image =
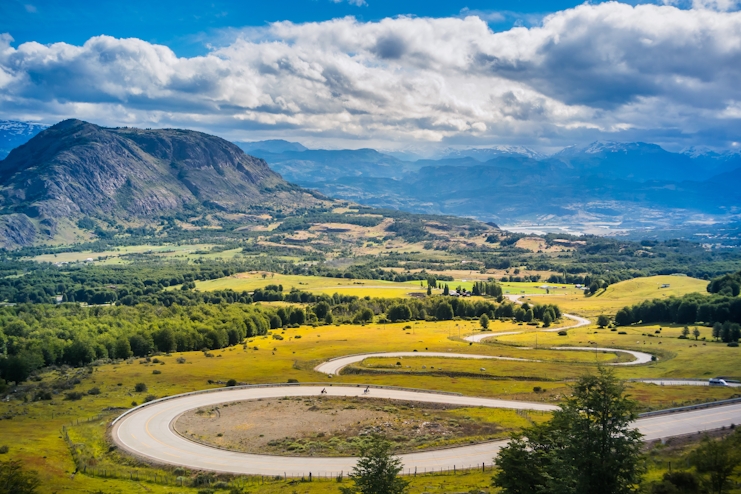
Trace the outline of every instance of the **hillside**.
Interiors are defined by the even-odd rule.
[[[111,225],[145,225],[157,220],[164,212],[169,215],[184,209],[203,208],[230,213],[242,213],[269,208],[292,208],[318,203],[313,195],[286,182],[262,160],[247,155],[235,145],[217,137],[188,130],[145,130],[129,128],[108,129],[77,120],[66,120],[42,132],[9,154],[0,164],[0,243],[6,246],[28,245],[40,239],[53,239],[60,234],[59,227],[67,231],[81,219],[97,218]]]
[[[537,303],[556,303],[566,311],[589,317],[595,317],[601,314],[613,315],[620,309],[626,306],[631,306],[644,300],[661,299],[674,296],[680,297],[690,293],[706,294],[707,280],[703,280],[686,276],[677,276],[659,275],[661,276],[640,277],[620,282],[609,286],[593,295],[588,296],[580,295],[531,297]]]

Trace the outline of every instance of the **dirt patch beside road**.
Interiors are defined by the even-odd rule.
[[[174,425],[175,430],[186,438],[210,445],[242,452],[298,456],[349,456],[357,454],[364,441],[372,434],[382,434],[392,442],[396,454],[504,438],[511,429],[531,423],[527,413],[492,409],[469,409],[437,404],[362,398],[311,397],[307,398],[287,398],[239,402],[192,410],[178,418]]]

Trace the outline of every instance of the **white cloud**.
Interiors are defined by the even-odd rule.
[[[737,140],[741,95],[741,13],[707,8],[684,10],[672,6],[642,5],[636,6],[614,3],[587,4],[548,16],[537,26],[494,33],[479,16],[435,19],[403,17],[363,23],[351,18],[304,24],[278,22],[265,28],[242,30],[232,41],[202,57],[178,58],[169,48],[136,39],[92,38],[83,45],[25,43],[15,48],[10,37],[0,37],[0,116],[31,115],[49,120],[73,116],[112,125],[175,125],[202,128],[240,139],[279,135],[311,141],[347,144],[347,140],[365,140],[388,148],[415,140],[478,143],[516,143],[549,146],[600,138],[628,138],[686,145],[699,143],[716,144]]]

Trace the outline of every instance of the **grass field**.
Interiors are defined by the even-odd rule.
[[[413,330],[404,330],[404,323],[387,325],[304,327],[282,331],[283,341],[266,336],[251,339],[245,345],[211,352],[212,357],[196,352],[160,357],[164,364],[135,360],[95,367],[91,374],[76,369],[82,382],[75,389],[83,392],[97,386],[102,394],[85,396],[79,401],[64,401],[60,393],[51,401],[24,401],[23,393],[16,394],[14,400],[0,404],[0,416],[5,417],[0,428],[0,445],[9,444],[13,457],[21,458],[40,471],[50,487],[45,492],[80,492],[82,486],[91,492],[98,488],[104,492],[173,492],[144,482],[91,478],[82,474],[72,475],[75,469],[68,447],[60,432],[67,425],[71,442],[87,445],[86,454],[94,465],[118,465],[119,469],[138,468],[141,476],[168,473],[135,464],[106,448],[104,438],[106,421],[149,394],[159,397],[218,386],[232,378],[242,383],[284,382],[290,378],[305,382],[328,380],[327,376],[314,372],[313,367],[323,360],[345,354],[380,351],[446,351],[532,358],[535,354],[542,363],[493,361],[471,363],[463,360],[415,358],[401,360],[403,366],[413,366],[416,373],[370,374],[348,374],[331,378],[332,382],[379,384],[459,392],[464,394],[524,400],[557,402],[568,390],[566,380],[595,368],[594,361],[614,359],[614,354],[591,354],[563,351],[524,349],[517,345],[532,346],[532,334],[499,337],[497,342],[472,345],[458,338],[477,329],[477,321],[453,321],[448,323],[411,323]],[[539,345],[586,345],[591,343],[648,351],[659,355],[659,361],[646,365],[616,368],[617,375],[624,378],[669,377],[704,378],[717,375],[741,378],[737,365],[739,349],[711,342],[678,340],[680,328],[663,327],[660,335],[649,337],[659,326],[626,328],[628,335],[592,328],[571,329],[566,337],[547,332],[539,334]],[[643,408],[727,398],[737,393],[733,388],[663,387],[637,383],[630,386],[631,393],[643,402]],[[488,475],[440,478],[446,489],[459,489],[464,478],[484,487]],[[482,366],[486,368],[487,377],[444,374],[448,369],[477,374]],[[495,322],[492,329],[496,331],[516,330],[523,327],[512,323]],[[300,484],[301,492],[323,492],[317,485]],[[135,393],[133,389],[136,382],[146,383],[149,389],[144,393]],[[251,488],[251,492],[282,492],[265,487]],[[45,375],[47,381],[60,377],[60,370]],[[105,409],[114,409],[92,422],[83,421],[97,416]],[[435,492],[415,483],[415,492]],[[177,357],[185,357],[185,364],[176,363]],[[365,365],[383,363],[369,359]],[[284,489],[286,484],[275,485],[274,489]],[[535,386],[542,388],[542,392],[534,393]],[[72,425],[79,418],[84,423]],[[710,330],[702,328],[704,336]]]
[[[203,291],[209,291],[229,289],[237,291],[250,291],[273,284],[283,285],[284,292],[294,288],[304,291],[331,295],[335,293],[351,295],[387,298],[408,297],[413,293],[426,293],[426,282],[414,281],[400,283],[380,280],[357,280],[315,276],[287,275],[275,273],[251,272],[236,274],[228,277],[212,280],[197,282],[196,288]],[[556,285],[541,283],[521,282],[500,283],[505,294],[546,294],[547,289],[541,287],[547,285],[551,294],[572,295],[582,292],[569,285]],[[452,290],[460,286],[470,291],[478,278],[471,279],[464,278],[451,282],[441,282],[449,285]],[[443,289],[434,289],[433,294],[441,294]]]
[[[538,303],[556,303],[566,312],[582,315],[586,317],[595,317],[601,314],[607,314],[614,315],[620,308],[642,302],[643,300],[683,295],[696,292],[706,293],[707,281],[684,276],[652,276],[654,277],[637,278],[617,283],[588,297],[581,293],[562,296],[532,297],[532,301]],[[667,288],[660,288],[665,284],[671,285]]]
[[[84,369],[56,370],[43,375],[46,383],[64,376],[82,379],[75,390],[101,389],[98,395],[85,395],[80,401],[66,401],[60,393],[50,401],[31,401],[32,390],[16,393],[11,401],[0,403],[0,445],[9,445],[9,457],[24,459],[28,466],[39,471],[45,483],[42,492],[198,492],[198,488],[160,485],[149,480],[176,477],[174,470],[148,467],[110,448],[105,436],[107,423],[121,411],[143,401],[148,393],[158,397],[222,386],[230,378],[242,383],[286,382],[289,378],[304,382],[329,381],[328,377],[312,370],[320,361],[347,354],[386,351],[440,351],[535,359],[542,362],[474,361],[420,357],[397,359],[367,359],[330,380],[335,383],[375,384],[457,392],[469,395],[558,403],[569,390],[567,382],[596,368],[596,363],[607,363],[626,358],[624,354],[553,351],[544,346],[601,346],[648,351],[659,358],[650,364],[614,368],[619,378],[705,378],[719,376],[741,379],[738,365],[739,349],[709,341],[679,340],[680,327],[655,325],[620,328],[626,335],[593,326],[569,330],[566,336],[541,332],[535,333],[532,327],[494,320],[490,329],[494,332],[524,331],[520,334],[499,337],[472,345],[460,338],[479,331],[478,321],[452,321],[448,322],[417,322],[381,325],[305,327],[276,332],[285,339],[278,340],[269,335],[251,339],[243,345],[209,353],[193,352],[157,357],[165,364],[136,360],[96,366],[91,374]],[[592,316],[655,296],[704,291],[705,281],[679,277],[653,277],[620,283],[593,297],[568,295],[529,297],[533,302],[558,303],[562,309]],[[397,283],[297,276],[248,274],[200,283],[199,290],[229,288],[248,291],[271,283],[318,293],[350,293],[362,296],[393,296],[425,290],[417,282]],[[645,410],[737,396],[736,388],[661,386],[630,382],[629,391]],[[412,492],[465,492],[475,489],[489,489],[491,471],[412,478]],[[274,480],[265,484],[245,479],[246,492],[318,493],[339,491],[340,484],[331,481],[294,483]],[[542,284],[505,284],[506,289],[533,293]],[[148,392],[134,393],[134,383],[145,382]],[[710,339],[710,328],[700,327],[701,336]],[[658,289],[661,283],[670,283],[670,289]],[[499,413],[468,410],[464,413]],[[83,464],[86,471],[75,472]]]
[[[426,283],[423,288],[419,282],[398,283],[380,280],[355,280],[314,276],[287,275],[274,273],[250,272],[248,273],[241,273],[228,277],[212,280],[197,282],[196,289],[203,291],[209,291],[229,289],[237,291],[250,291],[270,285],[282,285],[285,292],[289,291],[293,288],[317,294],[329,294],[340,293],[349,295],[390,298],[408,297],[410,293],[426,293]],[[267,275],[264,279],[263,274]]]
[[[72,252],[66,252],[55,254],[45,254],[34,257],[30,259],[37,262],[48,262],[55,263],[66,262],[71,263],[84,261],[90,257],[96,261],[100,258],[109,258],[104,261],[99,262],[112,262],[123,255],[130,254],[148,254],[171,257],[179,256],[184,257],[190,256],[203,257],[202,255],[197,256],[193,253],[197,251],[207,251],[215,246],[210,244],[177,245],[173,244],[157,245],[146,245],[126,246],[122,246],[112,250],[97,252],[90,251]],[[226,251],[217,253],[225,258],[234,256],[230,251]],[[215,254],[205,254],[205,256],[215,256]]]

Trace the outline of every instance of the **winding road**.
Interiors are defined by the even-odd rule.
[[[542,411],[551,411],[557,408],[553,405],[467,396],[455,394],[375,386],[365,395],[365,385],[300,386],[296,385],[266,385],[227,388],[184,394],[153,401],[132,409],[119,416],[112,424],[111,437],[120,448],[134,455],[156,463],[184,466],[191,469],[247,475],[269,475],[295,477],[313,476],[335,476],[342,472],[348,473],[355,465],[357,457],[295,457],[249,454],[210,447],[187,439],[174,430],[173,424],[183,414],[192,409],[239,401],[289,397],[322,396],[321,391],[326,390],[326,396],[378,398],[466,406]],[[741,423],[741,402],[716,407],[641,418],[635,424],[647,441],[700,432]],[[491,464],[498,451],[507,441],[497,441],[451,448],[401,455],[405,473],[438,471],[456,468],[462,469]],[[318,365],[315,370],[331,376],[337,374],[346,366],[373,357],[445,357],[539,362],[531,359],[439,352],[381,352],[339,357]],[[634,361],[614,363],[610,365],[640,365],[651,361],[651,354],[619,349],[584,347],[552,347],[556,350],[603,351],[630,353]],[[578,316],[563,314],[576,322],[571,326],[548,329],[544,331],[560,331],[590,325],[590,320]],[[470,342],[479,342],[487,338],[520,333],[516,332],[474,334],[463,339]],[[691,380],[649,380],[655,384],[701,384]]]
[[[155,401],[131,410],[118,418],[113,424],[112,437],[117,445],[130,453],[156,463],[184,466],[191,469],[250,475],[285,475],[291,477],[326,475],[334,475],[351,470],[357,459],[349,457],[289,457],[249,454],[213,448],[186,439],[173,430],[172,424],[181,415],[191,409],[236,401],[277,398],[288,396],[319,396],[323,386],[283,386],[226,388],[210,392],[192,393]],[[741,403],[724,406],[639,419],[635,424],[648,440],[652,440],[693,433],[741,423]],[[552,405],[472,397],[459,395],[386,388],[373,388],[368,395],[363,394],[364,386],[326,386],[328,396],[351,396],[452,404],[457,405],[549,411],[557,408]],[[406,473],[423,472],[489,465],[506,440],[452,448],[401,455]]]

